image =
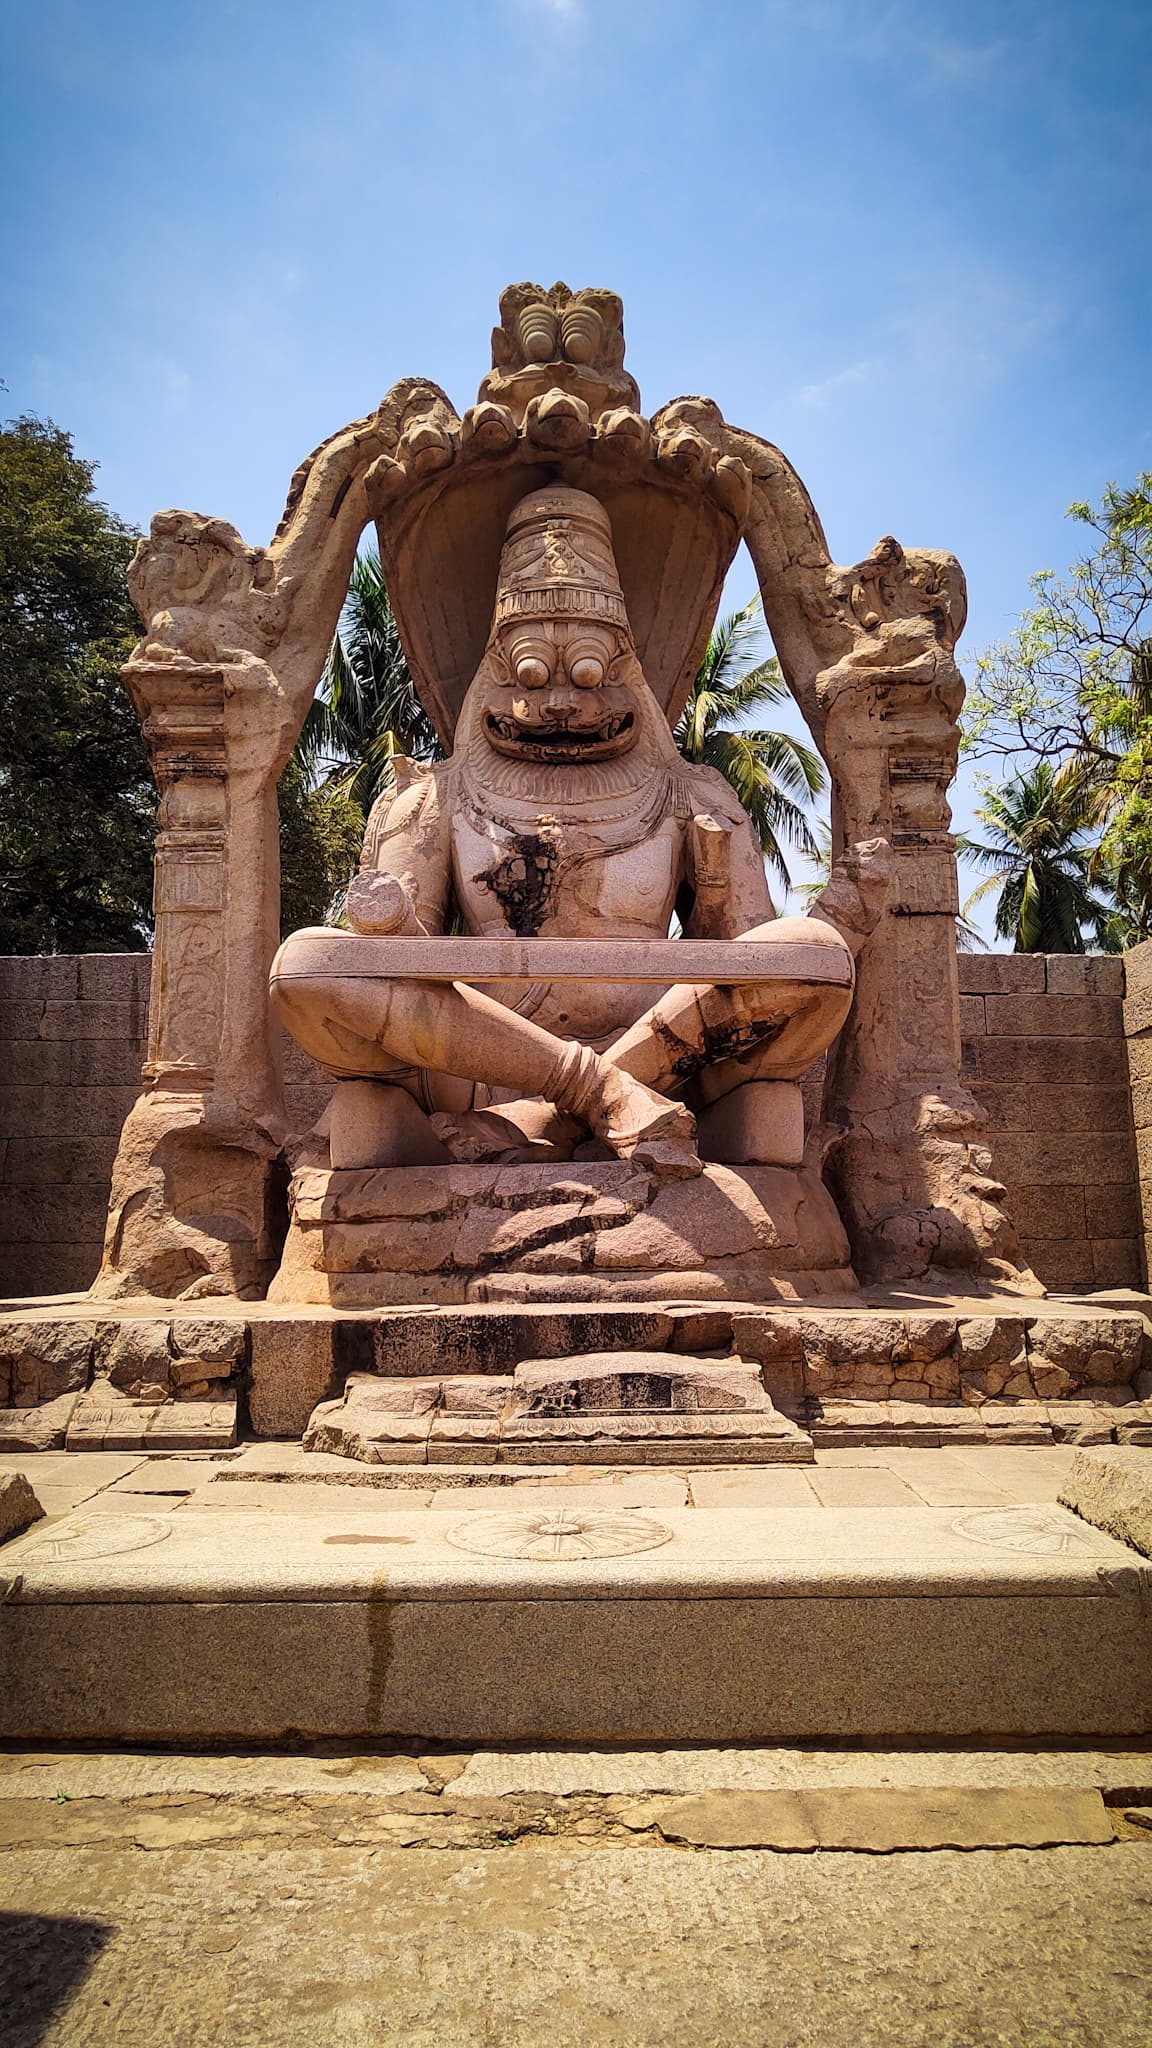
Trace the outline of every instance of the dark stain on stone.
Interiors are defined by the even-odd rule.
[[[653,1030],[667,1053],[670,1074],[676,1083],[683,1084],[707,1066],[730,1060],[738,1060],[777,1038],[784,1028],[784,1020],[763,1020],[742,1024],[734,1020],[705,1030],[702,1048],[690,1046],[657,1016],[653,1020]]]
[[[364,1533],[343,1533],[328,1536],[322,1540],[325,1545],[402,1544],[411,1544],[415,1539],[409,1536],[368,1534]]]
[[[519,835],[511,843],[510,851],[477,878],[481,884],[495,895],[514,934],[521,937],[535,936],[549,911],[558,868],[558,835],[555,828],[542,824],[539,833]]]
[[[365,1683],[365,1724],[367,1732],[378,1732],[384,1723],[386,1687],[393,1655],[393,1603],[390,1593],[387,1570],[382,1569],[375,1574],[365,1602],[365,1617],[368,1646],[368,1667]]]

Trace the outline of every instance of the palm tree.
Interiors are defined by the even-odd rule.
[[[818,852],[804,806],[825,789],[827,776],[820,758],[811,748],[789,735],[743,723],[752,713],[787,700],[789,693],[775,658],[752,662],[764,639],[759,597],[717,622],[673,737],[684,758],[716,768],[730,784],[752,820],[768,866],[787,888],[792,885],[781,842],[786,841],[811,858]]]
[[[297,746],[297,759],[313,787],[337,789],[367,814],[376,798],[392,784],[396,757],[424,760],[442,759],[445,751],[418,697],[393,614],[378,555],[373,550],[357,557],[342,615],[329,652],[321,682]]]
[[[1074,761],[1058,766],[1041,760],[1030,773],[1021,773],[1000,788],[986,793],[984,806],[975,813],[987,829],[989,844],[962,836],[957,847],[977,865],[992,871],[964,905],[965,912],[996,888],[995,934],[1013,942],[1016,952],[1085,952],[1084,928],[1089,927],[1098,944],[1108,945],[1110,909],[1090,893],[1093,848],[1090,837],[1099,817],[1099,792],[1093,777]]]

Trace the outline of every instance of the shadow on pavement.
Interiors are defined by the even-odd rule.
[[[112,1923],[93,1919],[0,1911],[0,2020],[5,2048],[38,2048],[52,2022],[64,2011],[116,1931]]]

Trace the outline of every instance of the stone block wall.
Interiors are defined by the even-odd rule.
[[[1152,942],[1121,958],[971,954],[960,959],[966,1077],[988,1114],[995,1171],[1005,1181],[1026,1254],[1044,1284],[1063,1293],[1142,1285],[1146,1247],[1152,1246]],[[135,1096],[146,1034],[150,955],[0,958],[0,1294],[20,1296],[84,1290],[98,1270],[111,1171],[120,1125]],[[288,1042],[286,1074],[290,1119],[297,1132],[307,1130],[326,1101],[328,1086],[312,1062]],[[1149,1235],[1140,1216],[1143,1190]]]
[[[40,957],[0,956],[0,1296],[24,1296],[83,1291],[92,1284],[100,1265],[112,1166],[122,1123],[137,1094],[146,1045],[151,957],[150,953]],[[331,1090],[319,1070],[293,1043],[286,1041],[285,1064],[289,1113],[295,1130],[307,1131],[323,1107]]]
[[[1125,981],[1124,1019],[1142,1231],[1142,1248],[1145,1274],[1152,1274],[1152,941],[1147,941],[1124,955]]]
[[[1009,1212],[1016,1223],[1029,1261],[1045,1287],[1064,1293],[1142,1285],[1142,1227],[1122,1008],[1126,960],[1116,956],[969,955],[959,960],[965,1076],[987,1115],[995,1175],[1007,1185]],[[1152,1028],[1152,974],[1149,970],[1149,1024]]]
[[[2,958],[0,967],[0,1291],[14,1296],[84,1290],[99,1268],[112,1165],[121,1125],[136,1095],[144,1048],[151,958],[150,954]]]

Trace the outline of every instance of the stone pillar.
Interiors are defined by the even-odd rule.
[[[124,1126],[114,1171],[98,1296],[263,1294],[276,1265],[286,1225],[283,1092],[279,1046],[268,1003],[266,978],[279,935],[278,784],[321,676],[367,512],[363,475],[386,445],[376,414],[347,426],[320,446],[294,473],[285,512],[268,547],[250,547],[227,521],[181,510],[158,513],[130,568],[127,581],[145,630],[123,673],[140,715],[160,792],[155,879],[156,931],[149,1042],[140,1095]]]
[[[995,1286],[1042,1292],[1022,1260],[984,1138],[984,1116],[962,1081],[955,924],[959,901],[947,793],[956,769],[963,684],[951,653],[966,617],[964,579],[956,559],[939,551],[906,551],[889,536],[850,570],[835,567],[807,492],[778,451],[742,434],[731,438],[755,477],[747,540],[759,577],[765,613],[785,674],[828,765],[832,785],[833,875],[870,841],[887,841],[892,869],[885,908],[859,945],[854,1009],[828,1062],[825,1092],[825,1172],[849,1231],[855,1268],[864,1282],[923,1281],[971,1286],[974,1278]]]
[[[285,1126],[278,1035],[273,1030],[264,989],[278,937],[279,877],[276,783],[283,757],[278,721],[272,720],[263,746],[252,749],[249,719],[233,715],[251,689],[252,676],[206,665],[132,663],[125,675],[140,714],[160,793],[154,887],[155,933],[148,1042],[140,1097],[129,1114],[116,1163],[102,1271],[94,1290],[97,1294],[262,1293],[277,1259],[282,1230],[283,1176],[276,1162]]]
[[[951,1270],[1010,1284],[1018,1278],[1018,1252],[1013,1231],[997,1209],[1004,1190],[993,1180],[981,1112],[961,1079],[960,1005],[956,958],[957,873],[947,792],[955,772],[958,736],[954,713],[963,688],[949,659],[930,683],[910,683],[896,672],[873,671],[865,688],[841,691],[831,706],[825,741],[834,779],[837,851],[873,834],[889,840],[892,873],[884,913],[860,951],[854,1012],[830,1061],[824,1111],[834,1138],[827,1168],[852,1238],[855,1263],[862,1279],[886,1281]]]

